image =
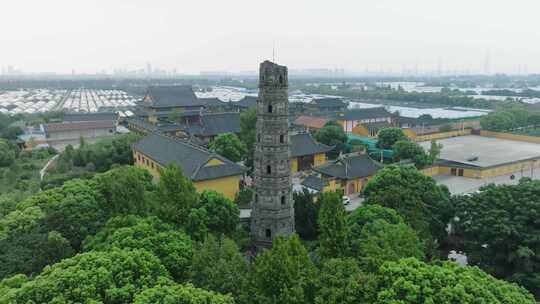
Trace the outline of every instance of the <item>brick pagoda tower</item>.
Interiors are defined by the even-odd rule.
[[[256,139],[254,155],[254,175],[253,185],[254,193],[251,217],[251,234],[254,245],[258,248],[270,248],[273,240],[276,236],[288,236],[294,232],[294,210],[292,196],[292,189],[290,155],[290,144],[288,130],[288,76],[287,67],[278,65],[268,60],[260,64],[259,87],[259,94],[257,102],[257,108]]]

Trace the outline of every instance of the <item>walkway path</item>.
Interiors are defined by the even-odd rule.
[[[50,159],[40,171],[40,181],[43,181],[43,179],[45,175],[47,170],[52,163],[58,158],[60,154],[58,154],[56,155]]]

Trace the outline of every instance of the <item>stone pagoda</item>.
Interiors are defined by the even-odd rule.
[[[253,188],[254,192],[251,217],[251,234],[254,245],[258,248],[269,248],[272,244],[272,240],[278,236],[288,236],[294,232],[294,210],[292,196],[291,163],[290,158],[290,141],[288,131],[288,76],[287,67],[278,65],[268,60],[260,64],[259,87],[259,95],[257,101],[256,141],[255,145],[254,158]]]

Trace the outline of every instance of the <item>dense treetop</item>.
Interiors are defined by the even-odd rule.
[[[460,266],[451,262],[446,262],[439,265],[435,264],[431,265],[421,262],[413,258],[392,262],[387,262],[382,265],[375,280],[375,292],[368,296],[371,303],[404,303],[408,304],[425,303],[440,303],[444,304],[461,303],[535,303],[534,298],[523,288],[495,279],[477,268]]]
[[[450,197],[449,192],[412,166],[389,166],[381,170],[366,186],[364,205],[348,215],[341,201],[341,193],[326,193],[320,196],[304,192],[295,194],[296,225],[304,240],[295,235],[275,240],[272,248],[253,254],[245,228],[240,222],[238,205],[216,191],[198,192],[178,166],[164,167],[160,180],[155,182],[145,170],[131,166],[113,165],[111,169],[83,180],[75,179],[21,200],[0,200],[0,303],[240,303],[316,303],[534,303],[531,293],[507,281],[515,282],[538,295],[538,203],[540,199],[540,182],[523,181],[517,186],[490,186],[480,194],[469,197]],[[467,253],[470,262],[478,267],[464,267],[445,261],[446,225],[453,218],[454,236],[463,242],[455,244]]]
[[[437,242],[443,242],[446,238],[447,234],[445,229],[452,216],[452,212],[450,202],[450,193],[446,187],[437,185],[433,178],[426,176],[422,173],[412,166],[400,166],[392,165],[386,167],[378,172],[374,178],[368,183],[364,191],[366,200],[366,204],[380,204],[386,207],[395,209],[405,220],[405,222],[415,228],[424,239],[428,239],[430,234]]]
[[[480,193],[469,197],[459,197],[454,200],[456,215],[454,222],[456,233],[461,238],[470,263],[476,265],[497,277],[518,283],[527,288],[536,295],[540,297],[540,238],[540,181],[531,181],[523,178],[517,186],[489,186]]]
[[[217,136],[211,141],[209,145],[209,149],[214,152],[234,162],[238,162],[246,157],[247,149],[246,144],[239,139],[235,134],[231,133],[224,133]]]

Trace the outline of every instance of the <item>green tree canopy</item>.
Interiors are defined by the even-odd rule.
[[[165,304],[234,304],[235,302],[231,296],[227,295],[223,295],[197,288],[196,288],[189,284],[184,285],[174,284],[165,284],[146,289],[142,293],[137,294],[133,303],[138,304],[158,303]]]
[[[432,246],[433,239],[429,220],[431,215],[428,209],[421,199],[420,196],[415,194],[412,190],[397,186],[389,186],[386,190],[378,192],[370,197],[369,201],[366,202],[366,205],[382,204],[386,207],[396,210],[409,226],[413,228],[423,240],[428,247]]]
[[[403,218],[393,209],[384,207],[380,205],[376,204],[368,205],[355,209],[347,218],[347,222],[350,229],[356,229],[357,232],[360,232],[363,227],[367,224],[375,221],[376,220],[383,220],[391,224],[398,224],[403,222]],[[356,226],[358,228],[353,228]]]
[[[391,147],[394,152],[394,158],[396,161],[407,160],[411,160],[418,169],[421,169],[432,164],[432,160],[423,148],[418,144],[414,142],[407,140],[399,140]]]
[[[430,265],[419,261],[413,258],[408,258],[395,262],[386,262],[379,270],[374,288],[371,289],[370,302],[383,304],[388,303],[401,303],[405,304],[430,303],[452,304],[457,303],[511,303],[522,304],[527,303],[534,304],[535,300],[526,290],[510,283],[495,279],[478,268],[460,266],[452,262],[445,262],[438,265]]]
[[[236,298],[240,298],[245,294],[247,285],[248,263],[245,257],[240,253],[239,249],[233,241],[228,239],[217,239],[211,235],[195,250],[193,257],[193,262],[191,268],[190,281],[198,287],[224,294],[233,294]]]
[[[167,271],[158,258],[146,251],[142,250],[124,251],[118,249],[106,252],[90,252],[77,255],[47,268],[37,277],[8,292],[9,298],[0,299],[1,303],[128,303],[132,303],[135,295],[147,289],[170,280]]]
[[[403,141],[408,140],[402,129],[398,128],[382,128],[378,133],[378,140],[377,144],[380,148],[387,149],[391,149],[394,144],[399,141]]]
[[[335,124],[329,124],[319,130],[315,133],[315,139],[319,142],[329,146],[333,146],[335,148],[328,153],[329,157],[334,158],[341,152],[345,151],[345,145],[348,139],[346,134],[344,132],[342,126]]]
[[[212,232],[219,234],[231,235],[235,231],[239,221],[240,210],[236,204],[222,194],[212,190],[206,190],[200,195],[200,199],[198,209],[205,209],[206,217],[205,226]]]
[[[386,167],[379,171],[367,185],[364,191],[364,195],[366,199],[366,204],[379,204],[386,207],[395,209],[405,220],[405,222],[409,224],[422,234],[423,223],[427,223],[430,233],[438,242],[445,241],[447,236],[446,228],[452,216],[452,212],[450,202],[450,193],[446,187],[437,185],[434,179],[425,175],[412,166],[400,166],[392,165]]]
[[[351,248],[351,256],[357,259],[366,271],[376,272],[379,266],[386,261],[395,261],[405,257],[415,257],[419,259],[424,259],[424,245],[419,239],[415,231],[405,224],[402,218],[394,209],[387,208],[376,204],[364,206],[353,211],[347,219],[349,230],[347,238]]]
[[[176,165],[170,165],[160,171],[160,178],[155,191],[154,200],[154,206],[155,212],[164,222],[174,223],[178,225],[185,225],[190,210],[198,204],[198,195],[194,186],[190,180],[186,177],[184,175],[181,168]]]
[[[303,192],[293,192],[295,224],[295,229],[299,236],[303,239],[315,239],[318,235],[318,220],[320,207],[319,203],[314,202],[314,195],[307,190],[308,189],[303,189]]]
[[[6,140],[0,139],[0,167],[7,167],[13,164],[15,160],[16,155],[15,151],[11,145]]]
[[[281,237],[275,239],[271,250],[264,251],[258,255],[252,269],[250,281],[251,283],[252,303],[285,304],[299,304],[310,303],[312,300],[313,279],[315,274],[315,268],[309,257],[307,252],[296,235],[292,235],[288,240]]]
[[[12,126],[8,127],[1,132],[0,137],[5,138],[9,140],[16,140],[18,136],[24,133],[24,132],[20,127],[16,126]]]
[[[217,135],[209,144],[209,149],[214,152],[234,162],[238,162],[246,156],[247,150],[246,146],[235,134],[231,133],[225,133]]]
[[[100,196],[90,185],[89,181],[74,180],[66,183],[63,187],[38,193],[17,204],[16,209],[0,219],[0,262],[0,278],[17,273],[32,275],[38,273],[45,266],[56,262],[78,251],[83,240],[89,235],[95,234],[105,221],[105,215],[99,207]]]
[[[95,176],[94,180],[96,184],[96,188],[103,196],[105,200],[102,209],[110,216],[125,214],[129,214],[144,215],[149,211],[150,207],[148,203],[145,199],[145,191],[152,189],[152,177],[146,170],[132,166],[121,166]]]
[[[252,167],[253,159],[254,149],[256,138],[256,129],[257,113],[256,108],[251,108],[244,112],[240,116],[240,132],[239,137],[246,147],[247,151],[246,156],[246,164],[248,167]]]
[[[347,234],[346,211],[342,201],[342,197],[340,193],[336,192],[328,192],[323,194],[321,201],[321,207],[319,213],[319,217],[318,221],[320,230],[319,240],[320,244],[319,251],[320,256],[324,258],[337,258],[346,256],[348,251],[347,240]]]
[[[316,290],[314,303],[319,304],[353,304],[362,303],[363,292],[362,285],[365,280],[355,260],[350,258],[343,259],[329,259],[324,262],[316,278]]]
[[[508,185],[491,186],[480,193],[470,197],[461,197],[455,200],[456,219],[454,227],[458,236],[463,239],[469,263],[480,267],[494,276],[516,282],[530,290],[536,297],[540,299],[540,238],[540,226],[538,220],[540,213],[540,181],[521,180],[519,185],[512,186]]]
[[[78,167],[84,167],[92,163],[97,172],[104,172],[110,169],[114,164],[121,165],[133,164],[133,155],[131,145],[141,138],[132,132],[127,134],[119,135],[114,137],[101,140],[94,144],[85,144],[77,149],[71,151],[72,156],[71,159],[74,165]]]
[[[28,208],[37,207],[44,213],[43,223],[46,231],[56,231],[69,240],[72,246],[75,250],[79,249],[82,241],[89,235],[93,235],[106,222],[106,215],[100,207],[102,204],[102,196],[95,190],[91,181],[73,180],[65,183],[62,187],[41,192],[28,198],[17,205],[17,209],[22,211]]]
[[[360,263],[366,270],[374,272],[386,261],[396,261],[405,257],[414,257],[421,260],[424,260],[424,246],[413,229],[403,223],[395,224],[391,224],[383,220],[376,220],[376,221],[366,224],[356,238],[352,237],[354,241],[353,244],[355,248],[359,253],[357,257]]]
[[[492,112],[487,115],[483,116],[480,122],[482,129],[493,131],[505,131],[513,129],[520,127],[525,127],[530,125],[534,125],[534,117],[532,122],[529,117],[537,114],[529,112],[524,108],[520,106],[511,105],[513,106],[503,107],[502,108]]]
[[[443,147],[443,145],[436,142],[436,140],[432,140],[430,144],[430,148],[428,152],[431,164],[432,163],[434,163],[436,161],[440,154]]]
[[[5,238],[0,240],[0,279],[8,277],[16,274],[37,275],[45,266],[53,264],[65,258],[71,257],[74,253],[69,241],[63,237],[60,233],[53,231],[49,232],[41,225],[37,225],[24,232],[13,233]],[[0,295],[2,294],[0,287]]]
[[[136,216],[130,215],[131,216],[117,217],[109,220],[104,228],[99,231],[96,235],[85,240],[84,249],[86,251],[96,250],[101,251],[109,251],[113,248],[128,249],[143,249],[149,251],[159,258],[164,265],[175,280],[182,281],[187,279],[189,269],[192,263],[193,245],[191,239],[182,231],[176,230],[172,225],[166,224],[161,221],[156,217],[141,218]]]

